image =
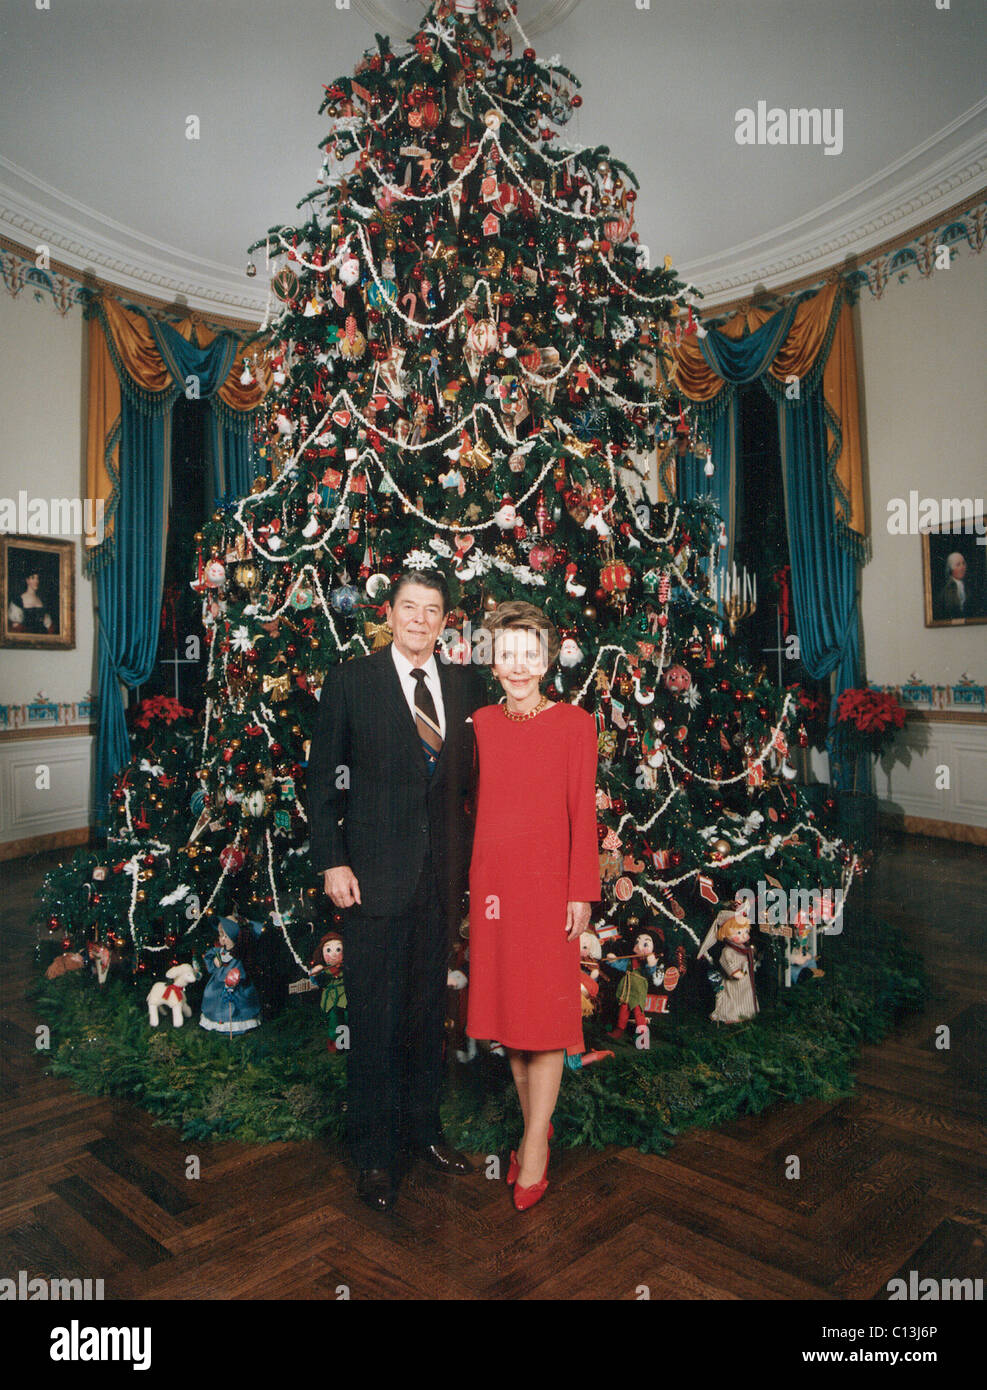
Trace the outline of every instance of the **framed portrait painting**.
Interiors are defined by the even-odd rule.
[[[51,540],[33,536],[2,534],[0,538],[0,647],[75,649],[75,600],[74,587],[75,543],[71,540]]]
[[[977,517],[977,526],[968,530],[927,528],[921,532],[926,627],[953,627],[987,622],[987,546],[984,542],[983,517]]]

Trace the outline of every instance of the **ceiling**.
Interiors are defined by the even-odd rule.
[[[742,0],[615,0],[520,0],[519,14],[541,56],[557,56],[581,78],[584,103],[564,132],[565,141],[608,145],[641,180],[636,227],[657,262],[667,253],[712,305],[821,272],[850,253],[861,254],[962,201],[987,186],[986,6],[973,0],[871,0]],[[351,71],[378,29],[410,33],[425,8],[418,0],[290,0],[53,0],[47,11],[26,0],[0,0],[0,234],[28,248],[45,241],[54,260],[137,292],[259,322],[267,293],[262,256],[255,279],[246,278],[247,247],[274,224],[302,220],[296,201],[315,186],[327,122],[317,114],[323,84]],[[842,109],[843,152],[830,156],[819,146],[740,146],[735,139],[737,110],[758,104]],[[186,118],[199,116],[201,137],[186,140]]]

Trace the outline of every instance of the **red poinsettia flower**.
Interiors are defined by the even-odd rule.
[[[148,729],[153,719],[169,725],[181,718],[189,718],[193,715],[191,709],[181,706],[177,699],[161,695],[144,699],[137,708],[133,721],[136,726]]]
[[[851,688],[842,692],[837,699],[837,725],[841,740],[848,751],[859,753],[866,752],[880,754],[893,736],[894,731],[904,726],[906,714],[904,709],[890,693],[880,690]]]

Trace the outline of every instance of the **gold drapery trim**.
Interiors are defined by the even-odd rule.
[[[103,314],[93,312],[88,321],[88,365],[86,475],[87,497],[103,505],[103,537],[101,551],[113,535],[120,469],[121,386],[113,356],[129,374],[138,391],[152,397],[172,392],[176,385],[156,346],[147,318],[111,297],[102,294],[97,298]],[[253,367],[254,380],[246,386],[239,379],[244,367],[244,346],[240,342],[229,372],[216,394],[229,409],[246,413],[257,409],[271,388],[270,375],[264,362]],[[183,338],[204,349],[219,335],[193,314],[172,325]],[[112,338],[113,352],[102,327],[104,319]],[[90,563],[96,558],[97,550],[86,557]]]
[[[835,279],[798,305],[788,334],[767,371],[782,388],[793,375],[804,385],[816,374],[819,358],[829,341],[829,350],[822,372],[823,397],[829,413],[839,426],[838,438],[827,422],[827,451],[830,457],[839,446],[833,469],[837,486],[833,490],[835,515],[864,541],[867,531],[865,515],[856,354],[850,304],[840,282]],[[673,361],[669,376],[672,386],[696,404],[710,404],[728,384],[712,370],[702,353],[697,337],[690,336],[671,349]],[[762,326],[775,311],[751,306],[739,311],[716,330],[736,340]],[[831,327],[834,311],[837,315],[835,328]]]

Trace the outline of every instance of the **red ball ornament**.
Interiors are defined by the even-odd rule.
[[[688,690],[692,683],[691,675],[686,668],[680,665],[673,665],[665,674],[663,680],[666,689],[677,694]]]
[[[243,867],[246,857],[243,851],[232,845],[228,845],[221,851],[219,857],[222,867],[230,873],[236,873]]]
[[[534,61],[536,57],[536,50],[529,47],[524,49],[523,56],[530,61]]]

